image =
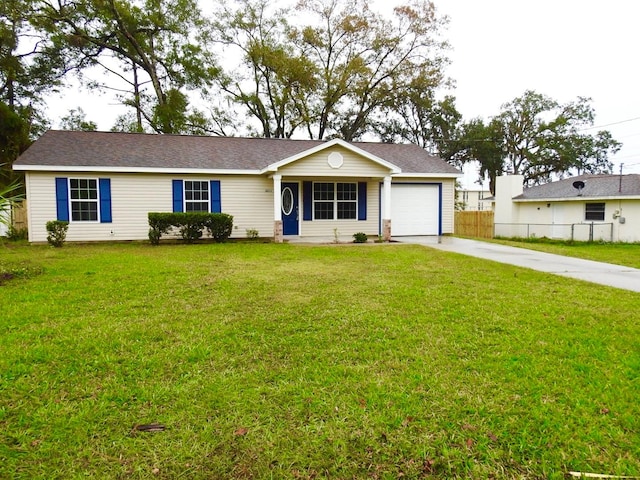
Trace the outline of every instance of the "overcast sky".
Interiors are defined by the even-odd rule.
[[[610,0],[605,2],[592,0],[441,0],[435,2],[439,12],[449,16],[450,22],[446,36],[451,44],[449,75],[456,81],[455,95],[458,108],[467,120],[477,116],[487,118],[498,113],[501,105],[521,95],[529,88],[564,103],[574,100],[579,96],[590,97],[596,113],[595,127],[610,130],[615,139],[623,143],[623,148],[613,157],[616,174],[624,162],[623,173],[640,173],[640,26],[640,2],[633,0]]]
[[[579,96],[592,98],[596,116],[595,126],[610,130],[615,139],[623,143],[623,148],[613,158],[617,174],[620,163],[624,163],[623,173],[640,173],[640,25],[640,3],[636,0],[610,0],[606,2],[589,0],[435,0],[438,12],[449,16],[450,22],[444,36],[453,47],[448,56],[453,60],[447,74],[455,80],[456,88],[451,92],[457,99],[457,106],[466,120],[476,117],[488,118],[498,113],[502,104],[512,100],[530,89],[564,103],[575,100]],[[88,119],[97,122],[100,129],[109,129],[119,108],[105,98],[91,96],[103,105],[100,114],[87,104],[83,106]],[[52,107],[63,113],[83,104],[75,90],[52,100]],[[395,0],[378,0],[377,4],[386,9],[402,2]]]

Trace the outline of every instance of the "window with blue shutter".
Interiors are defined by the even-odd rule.
[[[63,221],[112,223],[111,193],[110,178],[97,179],[93,178],[69,178],[59,177],[55,179],[56,193],[56,205],[57,219]]]
[[[367,182],[354,183],[350,182],[318,182],[304,181],[303,186],[303,220],[340,220],[355,219],[362,221],[367,221]]]
[[[173,212],[194,211],[198,211],[216,213],[221,213],[221,189],[219,180],[204,181],[198,180],[172,180],[173,204]]]

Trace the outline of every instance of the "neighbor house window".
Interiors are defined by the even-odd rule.
[[[605,217],[605,203],[586,203],[585,208],[585,221],[604,221]]]
[[[314,218],[315,220],[357,219],[357,207],[358,187],[357,183],[340,183],[318,182],[313,185],[313,196]]]
[[[98,191],[98,183],[97,179],[72,179],[69,179],[69,189],[71,212],[71,221],[98,221],[99,202]]]
[[[184,181],[184,187],[185,209],[186,212],[209,212],[209,181]]]

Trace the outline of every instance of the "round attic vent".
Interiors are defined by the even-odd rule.
[[[341,154],[337,152],[333,152],[328,155],[328,163],[331,168],[337,169],[343,166],[344,160],[342,154]]]

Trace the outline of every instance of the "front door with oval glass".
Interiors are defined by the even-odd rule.
[[[283,226],[283,235],[299,235],[299,206],[298,183],[282,183],[281,196],[281,202]]]

